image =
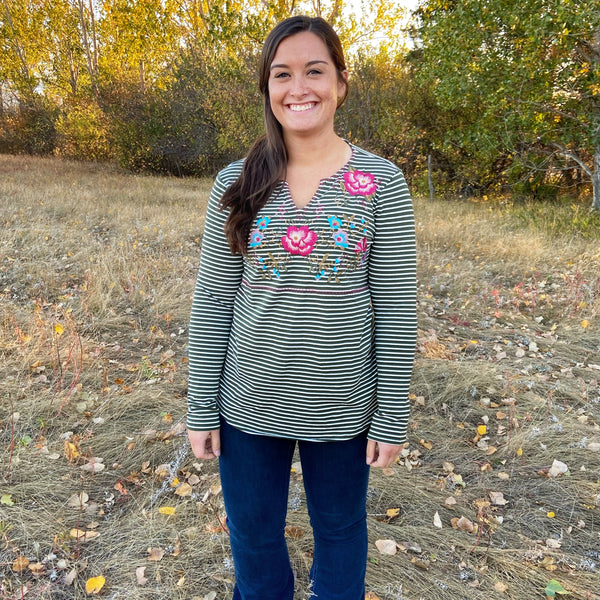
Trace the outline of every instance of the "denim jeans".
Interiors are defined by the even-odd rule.
[[[220,472],[236,578],[233,600],[292,600],[294,590],[294,580],[285,538],[285,529],[291,466],[296,440],[247,434],[229,425],[221,419],[221,441]],[[314,537],[313,563],[310,574],[312,596],[320,600],[365,600],[365,576],[368,545],[366,519],[366,495],[369,473],[365,460],[366,434],[347,441],[331,442],[298,442],[309,515]]]

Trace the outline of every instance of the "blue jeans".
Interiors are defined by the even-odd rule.
[[[236,578],[233,600],[292,600],[294,590],[294,581],[285,538],[285,529],[291,466],[296,440],[247,434],[229,425],[221,419],[221,441],[220,472]],[[298,441],[309,515],[314,537],[314,555],[310,574],[312,595],[319,600],[365,600],[365,576],[368,546],[366,519],[366,496],[369,473],[365,460],[366,434],[347,441],[331,442]]]

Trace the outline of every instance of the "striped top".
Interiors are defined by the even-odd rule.
[[[299,210],[294,203],[284,182],[257,216],[251,231],[247,257],[231,253],[223,231],[227,213],[220,208],[222,193],[241,173],[242,161],[234,162],[218,174],[209,200],[199,270],[190,319],[189,350],[188,428],[192,430],[218,429],[220,412],[227,422],[244,432],[298,439],[320,441],[349,439],[369,429],[369,439],[396,445],[405,441],[409,408],[408,393],[416,340],[416,257],[412,203],[402,172],[390,162],[352,145],[352,158],[337,174],[320,182],[319,188],[307,206]]]

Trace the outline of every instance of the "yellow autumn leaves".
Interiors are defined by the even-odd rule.
[[[106,580],[104,576],[100,575],[95,577],[90,578],[86,581],[86,585],[85,587],[86,593],[92,595],[96,595],[100,593],[105,584]]]

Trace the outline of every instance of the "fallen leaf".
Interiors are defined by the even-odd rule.
[[[45,573],[45,565],[39,562],[35,562],[37,563],[30,563],[28,567],[28,568],[32,573],[33,575],[38,576],[43,575],[41,574]]]
[[[201,481],[199,477],[197,475],[193,474],[189,477],[188,476],[187,482],[192,486],[197,485]]]
[[[434,515],[433,522],[433,523],[435,527],[440,529],[443,527],[441,519],[437,510]]]
[[[77,528],[73,528],[75,529],[70,530],[70,536],[75,539],[83,543],[89,541],[98,537],[99,533],[95,531],[85,531]]]
[[[158,512],[165,515],[171,515],[175,514],[175,507],[167,506],[163,506],[158,509]]]
[[[480,425],[477,427],[477,431],[478,435],[482,436],[486,434],[487,432],[487,426],[485,425]]]
[[[83,492],[72,494],[67,502],[67,506],[74,508],[84,508],[88,501],[89,497],[87,493],[82,491]]]
[[[148,561],[157,562],[161,560],[164,556],[165,552],[162,548],[148,548],[147,553],[148,551],[149,555],[147,558]]]
[[[135,571],[136,575],[137,584],[140,586],[145,586],[148,581],[146,577],[145,576],[145,571],[146,567],[145,566],[141,566],[135,569],[137,570]]]
[[[55,328],[55,332],[59,337],[64,333],[64,329],[62,325],[60,324],[56,324],[54,330]]]
[[[460,486],[464,488],[466,485],[463,480],[462,476],[460,474],[452,473],[448,478],[451,482],[452,484]]]
[[[554,549],[558,549],[562,546],[560,540],[549,538],[550,539],[546,539],[546,546],[549,548]]]
[[[398,544],[401,548],[401,549],[409,551],[417,554],[421,554],[422,550],[421,546],[418,543],[414,542],[407,541],[403,541]]]
[[[76,569],[72,569],[68,574],[66,574],[63,580],[65,584],[65,585],[69,586],[72,585],[75,580],[77,576],[77,572]]]
[[[67,440],[66,440],[64,444],[64,449],[65,455],[67,459],[70,463],[74,462],[78,457],[79,459],[80,454],[79,450],[76,444]]]
[[[563,462],[559,461],[555,459],[553,463],[548,472],[549,477],[557,477],[567,472],[569,467]]]
[[[412,563],[417,567],[423,570],[428,570],[429,568],[429,563],[415,557],[414,556],[411,560],[411,564]]]
[[[12,567],[13,571],[20,572],[26,570],[30,563],[30,562],[26,557],[22,556],[18,556],[14,561],[12,565]]]
[[[193,491],[193,489],[189,484],[184,482],[179,485],[175,490],[175,494],[181,497],[187,497],[192,495]]]
[[[500,593],[505,593],[508,591],[508,587],[509,586],[504,583],[500,582],[496,582],[494,585],[494,589]]]
[[[589,320],[585,319],[580,322],[580,326],[583,328],[585,328],[589,327],[590,323]]]
[[[285,537],[288,537],[294,539],[300,539],[304,534],[304,530],[296,526],[286,526],[285,529]]]
[[[594,452],[600,452],[600,443],[596,442],[592,442],[587,445],[587,449]]]
[[[424,439],[420,439],[419,442],[422,446],[429,450],[431,450],[433,447],[433,443],[429,441],[425,441]]]
[[[398,517],[400,513],[400,508],[391,508],[386,510],[386,516],[390,519],[392,519]]]
[[[374,592],[370,591],[365,594],[365,600],[380,600],[380,599]]]
[[[395,541],[390,539],[383,539],[375,541],[375,544],[378,550],[381,554],[390,555],[395,555],[397,552],[397,545]]]
[[[452,497],[447,497],[445,500],[445,504],[448,505],[456,505],[457,503],[457,501],[454,497],[450,496]]]
[[[463,516],[459,517],[461,518],[451,520],[456,529],[470,533],[474,532],[474,525],[472,521]]]
[[[555,516],[555,512],[553,511],[548,511],[547,513],[547,517],[550,518],[554,518]]]
[[[557,580],[551,579],[548,583],[545,589],[546,595],[551,598],[554,598],[556,594],[565,595],[570,593],[562,587],[562,586]]]
[[[6,505],[8,506],[12,506],[14,505],[14,501],[12,500],[12,496],[9,494],[5,494],[0,497],[0,504]]]
[[[539,566],[541,566],[545,568],[545,569],[549,571],[553,571],[557,570],[557,566],[555,563],[554,559],[550,556],[545,556],[539,564]]]
[[[493,505],[499,506],[503,506],[507,504],[508,502],[504,497],[502,492],[497,492],[491,491],[493,492],[489,492],[490,499]]]
[[[86,581],[86,587],[85,585],[86,593],[89,594],[95,595],[99,594],[104,585],[106,581],[104,577],[102,575],[90,578]]]

